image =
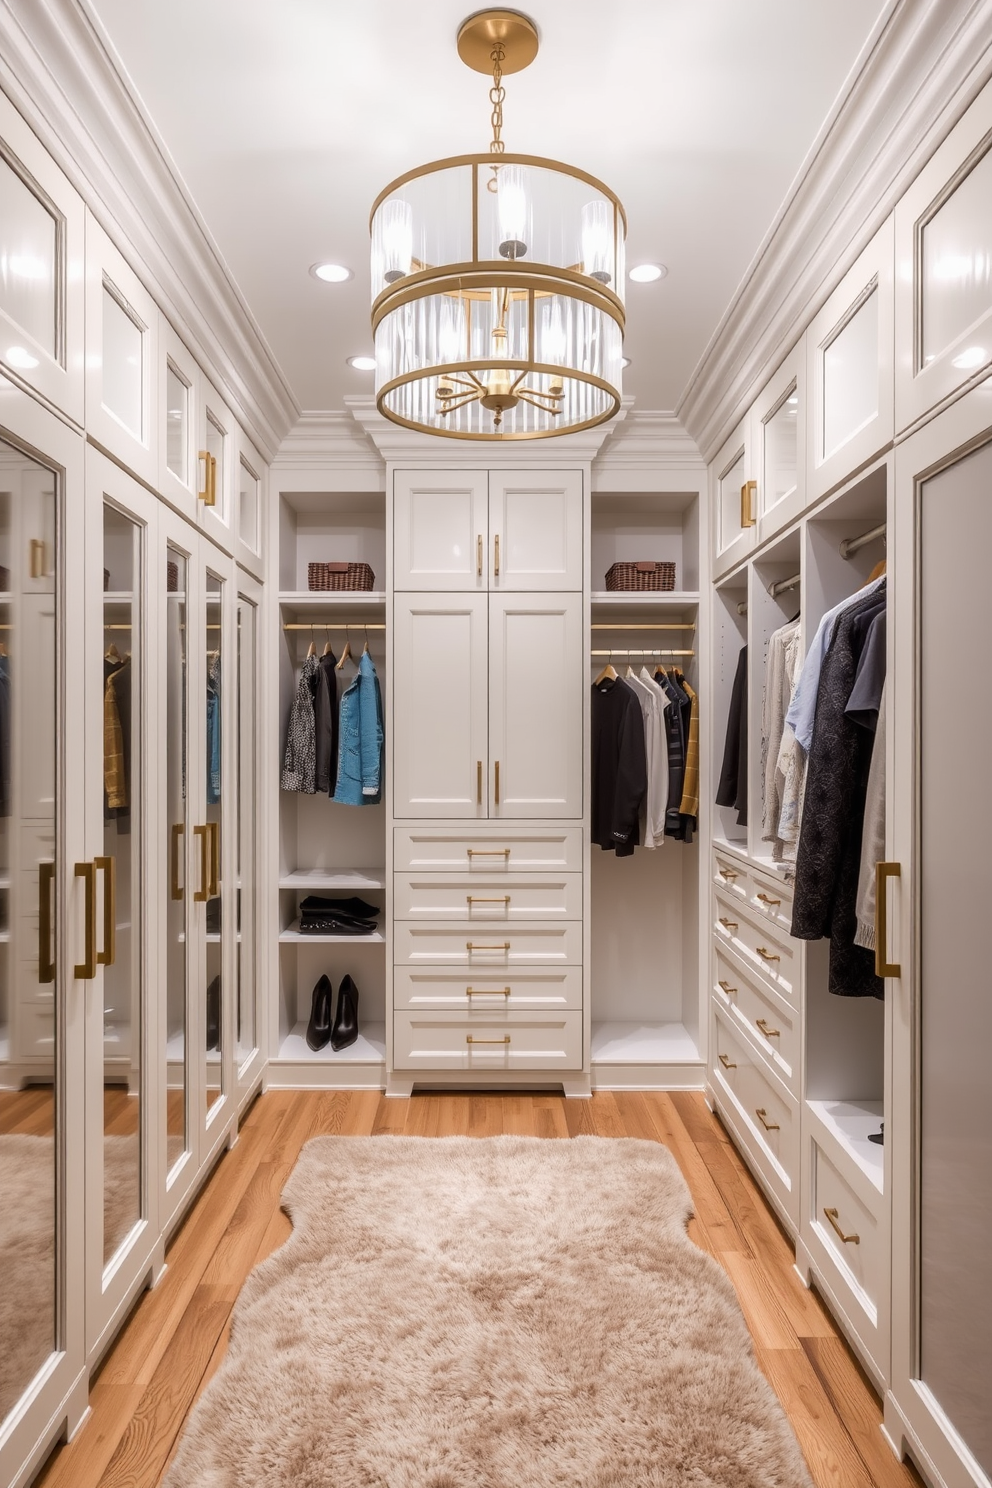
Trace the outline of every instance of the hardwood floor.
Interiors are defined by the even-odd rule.
[[[190,1409],[224,1357],[233,1303],[249,1270],[287,1238],[291,1226],[279,1207],[280,1194],[305,1140],[320,1134],[363,1135],[386,1133],[415,1136],[518,1134],[560,1139],[584,1133],[664,1142],[678,1160],[696,1203],[689,1235],[725,1267],[737,1290],[762,1365],[793,1424],[817,1488],[912,1488],[920,1482],[912,1468],[898,1463],[879,1431],[880,1404],[817,1296],[803,1288],[793,1268],[793,1251],[719,1123],[698,1094],[598,1094],[590,1102],[547,1095],[425,1095],[389,1101],[374,1092],[274,1092],[259,1098],[245,1117],[237,1145],[224,1157],[168,1248],[168,1270],[155,1291],[143,1295],[90,1391],[92,1415],[73,1443],[57,1449],[36,1482],[41,1488],[157,1488],[168,1465]]]

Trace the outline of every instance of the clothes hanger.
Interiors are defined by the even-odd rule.
[[[610,657],[605,666],[596,678],[593,685],[597,688],[606,681],[613,681],[617,680],[618,675],[612,664],[612,650],[611,648]]]
[[[105,660],[113,662],[121,662],[121,657],[115,642],[112,641],[109,646],[105,654]]]
[[[869,584],[886,574],[886,559],[883,557],[873,568],[869,576],[867,583]]]
[[[346,661],[352,658],[350,642],[350,631],[346,622],[346,641],[340,658],[336,665],[335,671],[341,671]]]
[[[325,622],[325,644],[322,655],[325,657],[332,654],[332,647],[329,634],[329,626]]]
[[[313,625],[311,622],[311,640],[309,644],[306,659],[308,660],[314,658],[316,655],[316,646],[313,629]]]
[[[368,636],[367,623],[365,629],[365,633],[364,644],[362,654],[364,656],[370,655],[369,641]]]

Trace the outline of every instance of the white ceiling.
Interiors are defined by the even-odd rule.
[[[458,61],[454,36],[474,1],[317,0],[91,0],[303,409],[340,409],[345,393],[371,392],[373,379],[346,366],[346,356],[369,351],[368,211],[377,192],[392,178],[425,161],[489,147],[487,81]],[[628,284],[625,390],[641,409],[672,410],[884,5],[878,0],[537,0],[523,7],[539,26],[542,50],[527,72],[506,78],[504,138],[509,149],[566,160],[604,179],[622,198],[629,218],[628,263],[662,261],[670,274],[656,285]],[[311,263],[330,259],[352,267],[355,278],[344,285],[322,285],[307,273]]]

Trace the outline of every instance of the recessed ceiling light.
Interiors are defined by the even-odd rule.
[[[319,263],[311,266],[309,273],[321,281],[333,283],[345,282],[353,277],[352,271],[345,266],[334,263]]]
[[[627,357],[622,357],[622,365],[625,369],[631,365],[631,358]]]
[[[39,364],[39,360],[33,356],[24,348],[20,346],[13,346],[7,349],[5,358],[9,365],[15,368],[26,370],[37,368]]]
[[[629,279],[635,282],[642,283],[654,282],[666,276],[668,271],[665,265],[654,263],[644,263],[631,268],[628,275]]]
[[[952,364],[956,369],[967,370],[978,367],[986,360],[987,354],[985,348],[976,345],[966,349],[957,357],[953,359]]]
[[[374,357],[360,355],[356,356],[352,356],[347,359],[349,365],[353,368],[360,371],[374,371],[376,368],[376,361]]]

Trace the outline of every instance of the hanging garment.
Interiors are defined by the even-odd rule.
[[[683,704],[688,702],[688,697],[676,684],[670,673],[659,667],[655,674],[655,681],[662,689],[669,701],[669,706],[665,713],[665,720],[669,769],[669,789],[666,813],[666,835],[679,839],[682,834],[682,823],[679,811],[684,787],[686,756],[686,738],[684,728]]]
[[[683,791],[679,809],[683,824],[683,841],[691,842],[695,830],[699,807],[699,698],[681,672],[676,672],[677,681],[687,696],[690,705],[686,749],[686,758]]]
[[[885,575],[843,601],[824,616],[819,625],[804,662],[800,678],[791,701],[786,720],[807,755],[810,749],[818,692],[820,672],[826,654],[833,637],[836,622],[849,608],[862,600],[884,591]]]
[[[105,658],[104,723],[104,748],[105,820],[117,820],[119,832],[126,832],[129,826],[130,808],[131,700],[131,667],[129,659]]]
[[[647,785],[644,799],[641,806],[639,841],[646,849],[653,850],[663,845],[668,796],[668,764],[664,714],[669,700],[645,670],[640,678],[630,670],[624,680],[634,692],[640,706],[643,720]]]
[[[333,799],[339,803],[353,805],[374,804],[381,800],[384,735],[381,691],[371,655],[364,651],[353,679],[341,697],[339,708],[339,747],[337,781]]]
[[[314,692],[318,666],[317,657],[308,655],[301,668],[296,693],[290,715],[280,787],[286,791],[315,794],[316,737],[315,728]]]
[[[773,858],[780,860],[792,853],[792,847],[780,837],[779,830],[786,777],[779,767],[779,759],[787,712],[793,693],[801,655],[800,624],[795,620],[775,631],[769,639],[762,716],[762,840],[773,844]]]
[[[314,703],[315,717],[315,789],[333,796],[337,778],[339,720],[336,659],[332,652],[327,652],[319,660],[315,682],[316,688]]]
[[[715,804],[736,809],[738,825],[747,826],[748,726],[748,648],[746,644],[740,651],[731,694],[724,755]]]
[[[884,984],[875,976],[873,956],[855,943],[857,897],[871,737],[845,714],[870,624],[885,606],[884,590],[862,593],[837,620],[831,643],[821,666],[796,867],[791,935],[800,939],[830,938],[829,991],[840,996],[883,996]]]
[[[865,814],[857,897],[857,930],[855,936],[855,945],[874,952],[876,943],[875,932],[876,897],[876,863],[885,859],[885,810],[886,690],[883,684],[874,737],[866,794]]]
[[[614,850],[618,856],[631,856],[635,848],[640,808],[647,790],[647,773],[643,719],[638,698],[633,690],[618,677],[593,684],[591,712],[591,841],[605,850]]]
[[[11,813],[11,716],[10,665],[8,656],[4,655],[0,657],[0,817],[8,817]]]
[[[207,685],[207,782],[206,799],[208,804],[218,804],[221,799],[221,660],[219,652],[214,654],[208,670]]]

